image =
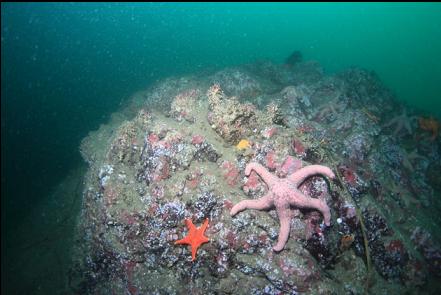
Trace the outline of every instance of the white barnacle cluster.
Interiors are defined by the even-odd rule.
[[[113,172],[113,166],[107,164],[100,168],[99,174],[98,174],[101,187],[105,187],[110,177]]]

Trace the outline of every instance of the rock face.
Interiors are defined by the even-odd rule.
[[[422,292],[430,287],[430,277],[439,275],[439,240],[432,228],[420,221],[420,216],[436,216],[436,191],[430,184],[434,179],[432,166],[440,167],[440,139],[415,141],[411,134],[395,138],[392,131],[380,125],[399,113],[391,114],[396,102],[373,74],[359,69],[351,69],[334,76],[325,76],[317,63],[298,60],[287,67],[266,62],[224,70],[207,77],[185,77],[165,80],[134,96],[133,103],[83,140],[80,152],[91,167],[86,175],[82,214],[79,219],[70,284],[74,293],[89,294],[227,294],[236,293],[239,285],[243,294],[296,294],[303,293],[326,294],[361,294],[366,281],[364,233],[371,252],[370,258],[377,280],[371,288],[371,293]],[[298,192],[327,204],[331,214],[330,227],[324,226],[322,213],[310,208],[290,208],[289,240],[281,252],[274,252],[272,247],[278,239],[279,222],[275,210],[265,212],[246,210],[232,219],[229,213],[233,206],[243,200],[260,198],[269,192],[261,176],[253,172],[245,174],[245,167],[253,161],[281,180],[304,167],[314,164],[328,166],[337,176],[330,181],[313,175],[298,183]],[[189,247],[174,243],[187,235],[186,218],[199,228],[207,218],[210,222],[204,234],[210,241],[199,246],[194,262]],[[361,217],[364,222],[366,233],[361,232]],[[237,148],[241,140],[248,144]],[[406,113],[416,115],[413,109]],[[435,205],[425,209],[427,203]]]

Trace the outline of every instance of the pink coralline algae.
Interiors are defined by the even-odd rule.
[[[277,127],[270,127],[272,128],[267,128],[264,130],[262,132],[263,137],[268,139],[273,137],[273,136],[277,134],[278,131]]]
[[[416,247],[421,253],[424,257],[429,266],[429,270],[437,277],[441,277],[441,250],[434,242],[432,237],[430,233],[418,226],[413,230],[411,238],[414,243]]]
[[[148,141],[152,144],[156,143],[160,140],[159,139],[158,135],[154,133],[150,133],[148,136]]]
[[[265,159],[267,168],[271,170],[272,171],[276,169],[277,167],[276,159],[276,155],[274,151],[271,151],[267,153]]]
[[[278,171],[279,176],[284,176],[289,175],[298,170],[302,167],[302,161],[298,159],[291,156],[288,156],[282,164],[279,170]]]
[[[195,172],[190,174],[189,174],[186,179],[186,187],[190,188],[191,189],[196,189],[198,186],[200,182],[201,178],[201,172]]]
[[[223,176],[228,184],[228,185],[233,186],[235,186],[236,185],[239,178],[239,171],[236,166],[232,163],[228,161],[224,161],[226,162],[223,162],[222,167],[226,171]]]
[[[394,253],[398,253],[402,255],[405,253],[405,249],[403,243],[399,240],[392,240],[386,247],[386,249],[390,252]]]
[[[328,227],[330,224],[330,209],[324,201],[306,196],[298,190],[298,186],[302,184],[305,179],[313,175],[320,174],[332,178],[336,177],[329,167],[318,165],[312,165],[302,168],[285,178],[279,178],[269,173],[267,169],[258,163],[251,163],[246,166],[245,173],[248,177],[253,170],[261,177],[268,187],[268,193],[260,199],[254,200],[244,200],[235,205],[229,213],[233,216],[239,212],[248,209],[255,209],[260,210],[269,209],[275,206],[280,222],[280,230],[277,244],[272,248],[276,251],[282,251],[289,237],[291,214],[291,206],[302,208],[312,208],[316,209],[322,213],[324,217],[324,222]]]
[[[205,138],[201,135],[194,135],[192,138],[191,144],[192,143],[194,145],[198,145],[202,144],[205,140]]]
[[[259,176],[253,171],[249,176],[243,187],[244,192],[246,193],[259,191],[262,186],[260,181],[259,180]]]
[[[292,148],[296,155],[300,155],[298,156],[304,155],[306,150],[304,146],[301,142],[301,141],[297,139],[293,139],[292,142]]]
[[[344,180],[351,185],[355,185],[357,181],[357,176],[355,172],[351,169],[347,167],[343,166],[339,168],[340,169],[342,173]]]
[[[166,157],[160,157],[159,160],[159,162],[154,171],[153,177],[153,181],[156,182],[166,179],[169,177],[170,177],[170,167]]]

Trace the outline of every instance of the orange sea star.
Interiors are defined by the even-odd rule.
[[[431,117],[429,118],[421,118],[423,117],[419,118],[419,125],[422,130],[428,131],[432,133],[431,141],[435,140],[438,135],[440,127],[440,125],[438,121]]]
[[[189,245],[191,246],[192,254],[192,261],[194,261],[196,257],[196,253],[198,248],[204,243],[210,242],[209,241],[209,240],[204,234],[205,231],[208,226],[209,221],[207,217],[202,226],[200,228],[196,228],[195,226],[189,218],[185,220],[187,228],[189,229],[187,236],[182,239],[175,242],[175,244],[184,244]]]

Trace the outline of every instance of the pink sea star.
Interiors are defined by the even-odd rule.
[[[407,131],[408,134],[412,134],[412,127],[411,125],[412,121],[416,119],[416,117],[414,116],[409,117],[406,110],[404,109],[403,108],[402,114],[394,117],[389,121],[385,124],[384,123],[383,128],[388,128],[394,126],[396,126],[394,132],[393,131],[393,136],[397,136],[403,133],[400,131],[404,130]]]
[[[340,96],[340,93],[336,93],[338,94],[330,101],[324,103],[318,107],[318,110],[314,116],[316,118],[320,119],[320,120],[325,117],[329,114],[332,114],[334,118],[338,117],[340,112],[344,111],[345,105],[339,100]]]
[[[331,169],[325,166],[319,165],[312,165],[302,168],[285,178],[279,178],[269,173],[267,169],[261,165],[253,162],[247,165],[245,171],[246,176],[249,176],[252,170],[253,170],[261,177],[268,187],[268,193],[264,196],[256,200],[252,199],[242,201],[237,204],[231,209],[230,214],[233,216],[246,209],[252,209],[263,210],[275,207],[280,221],[280,229],[277,244],[272,248],[276,251],[282,251],[289,237],[291,214],[291,206],[299,208],[312,208],[316,209],[322,213],[324,217],[324,222],[328,227],[330,224],[330,209],[324,201],[306,196],[298,190],[298,186],[307,178],[312,175],[321,174],[330,178],[334,178],[335,176]]]

